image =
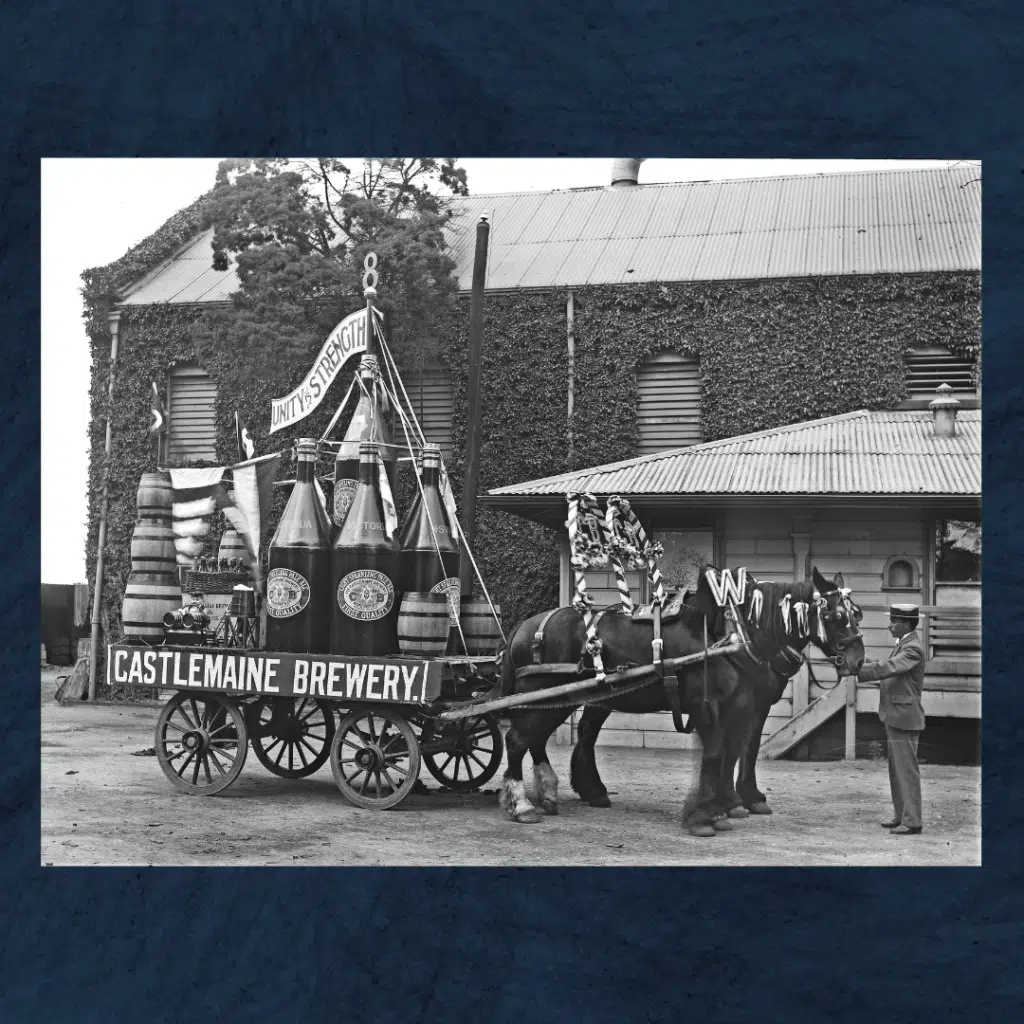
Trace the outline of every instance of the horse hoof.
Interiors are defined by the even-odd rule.
[[[749,817],[750,813],[745,807],[739,806],[731,808],[727,812],[727,817],[734,819],[743,819]]]
[[[734,827],[728,819],[722,818],[723,819],[718,819],[712,822],[711,826],[714,831],[719,832],[723,832],[732,831]]]
[[[517,823],[528,824],[539,823],[542,819],[541,815],[534,810],[521,812],[514,815],[512,820]]]
[[[715,834],[715,830],[712,826],[704,824],[699,825],[692,825],[687,828],[690,834],[696,837],[713,837]]]
[[[758,815],[769,815],[773,813],[771,809],[767,803],[763,801],[748,805],[747,808],[751,814]]]
[[[540,807],[544,814],[549,815],[558,815],[558,804],[552,801],[542,801],[539,802]]]
[[[610,808],[612,805],[609,797],[606,793],[593,798],[588,801],[589,805],[596,808]]]

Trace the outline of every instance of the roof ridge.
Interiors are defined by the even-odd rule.
[[[958,171],[970,170],[980,173],[981,167],[955,165],[950,167],[902,168],[826,171],[732,178],[691,179],[678,181],[639,183],[633,186],[614,188],[611,184],[569,187],[544,190],[540,189],[491,193],[472,193],[468,195],[446,197],[446,201],[460,203],[476,199],[498,198],[518,196],[549,195],[593,191],[614,191],[628,194],[638,189],[647,189],[701,185],[728,184],[747,184],[754,182],[789,180],[801,180],[819,177],[857,176],[874,174],[883,175],[940,173],[949,174]]]

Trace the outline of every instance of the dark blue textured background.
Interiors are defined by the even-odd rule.
[[[902,3],[886,0],[834,5],[817,0],[574,3],[378,0],[373,4],[294,0],[290,4],[10,0],[0,8],[0,152],[0,300],[3,304],[0,465],[7,499],[0,698],[0,811],[3,851],[0,1017],[4,1021],[318,1020],[359,1014],[375,1021],[676,1020],[934,1021],[1007,1017],[1021,1001],[1016,971],[1021,934],[1020,799],[1010,780],[1018,762],[1021,515],[1016,484],[1021,458],[1021,382],[1016,348],[1022,309],[1024,41],[1014,0]],[[210,156],[265,152],[488,156],[961,157],[984,159],[985,676],[984,869],[966,870],[41,870],[39,865],[38,712],[34,654],[38,563],[38,162],[41,156]]]

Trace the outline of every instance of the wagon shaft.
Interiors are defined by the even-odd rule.
[[[470,703],[441,712],[437,717],[443,721],[450,721],[485,712],[491,712],[505,708],[544,702],[556,697],[592,690],[596,691],[604,687],[652,676],[651,683],[655,682],[655,666],[651,664],[628,669],[608,674],[599,682],[594,677],[536,691],[490,700]],[[702,661],[708,658],[736,653],[743,649],[743,644],[735,643],[694,654],[663,660],[663,667],[670,671],[682,666]],[[558,665],[526,666],[529,671],[517,670],[517,675],[570,673],[577,674],[575,666]]]

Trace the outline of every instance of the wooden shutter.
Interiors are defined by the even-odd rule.
[[[405,384],[412,407],[428,442],[440,445],[445,463],[449,462],[452,455],[452,420],[454,412],[454,390],[450,375],[447,370],[436,366],[425,366],[421,373],[413,373]]]
[[[638,419],[640,438],[638,455],[647,455],[666,450],[700,443],[700,373],[698,360],[667,352],[645,360],[638,370],[638,390],[639,396]]]
[[[914,399],[924,398],[935,399],[935,389],[944,383],[952,387],[955,394],[975,394],[977,388],[972,378],[974,365],[972,359],[954,355],[944,348],[937,346],[922,346],[912,350],[905,358],[907,373],[907,389]]]
[[[203,370],[194,366],[181,366],[172,370],[169,376],[168,403],[169,426],[167,444],[167,461],[170,466],[179,466],[201,460],[217,462],[215,410],[217,391],[212,378]]]

